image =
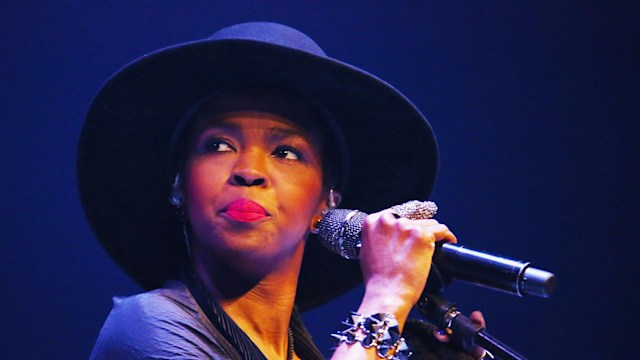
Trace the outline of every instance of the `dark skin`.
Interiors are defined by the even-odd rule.
[[[327,208],[328,194],[323,168],[321,141],[295,122],[276,114],[256,111],[239,111],[217,114],[207,111],[207,105],[196,117],[197,125],[191,134],[184,168],[182,189],[184,193],[186,212],[193,230],[192,261],[195,270],[209,292],[268,358],[286,358],[289,320],[294,303],[304,248],[311,222]],[[446,226],[432,219],[422,220],[396,219],[388,210],[367,216],[362,233],[363,245],[360,259],[366,292],[357,311],[363,314],[386,312],[394,314],[402,329],[413,305],[418,301],[426,282],[436,241],[456,242],[456,237]],[[334,359],[379,359],[375,350],[344,343],[332,354]],[[475,313],[472,317],[484,325],[481,315]],[[447,341],[448,337],[435,334],[442,341]]]
[[[194,138],[185,169],[185,196],[187,212],[195,237],[192,247],[193,266],[208,290],[268,358],[286,358],[289,321],[295,298],[298,276],[310,221],[326,207],[326,195],[322,181],[322,167],[318,149],[296,125],[274,114],[251,112],[236,112],[201,120],[207,123]]]

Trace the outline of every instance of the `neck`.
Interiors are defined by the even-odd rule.
[[[268,272],[248,274],[223,262],[209,262],[205,263],[194,261],[194,269],[208,291],[225,311],[269,359],[286,359],[288,350],[288,332],[290,319],[295,299],[298,278],[304,247],[303,241],[293,255],[279,262],[278,266],[270,268]]]

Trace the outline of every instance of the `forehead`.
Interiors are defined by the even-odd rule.
[[[201,134],[203,128],[215,123],[220,115],[241,112],[252,112],[276,115],[292,124],[303,134],[305,138],[320,155],[326,175],[333,182],[337,182],[336,174],[345,173],[343,159],[349,158],[342,136],[338,136],[336,141],[336,134],[342,134],[335,126],[331,117],[322,106],[315,104],[301,94],[287,89],[261,86],[256,86],[223,90],[216,93],[189,112],[177,126],[172,138],[172,143],[169,156],[169,168],[180,171],[189,152],[194,144],[194,138]],[[328,141],[336,146],[327,146]]]
[[[255,113],[272,114],[289,126],[297,128],[303,132],[314,134],[322,133],[323,123],[323,118],[318,109],[301,95],[285,89],[277,88],[255,87],[256,88],[229,89],[216,94],[206,101],[196,114],[196,120],[199,125],[209,122],[215,122],[229,114]]]
[[[300,138],[311,143],[319,147],[317,134],[304,128],[293,122],[276,114],[252,111],[241,111],[239,112],[231,112],[220,114],[210,115],[202,114],[196,116],[194,129],[192,136],[200,134],[208,129],[218,129],[235,133],[241,133],[247,131],[259,131],[271,139]]]

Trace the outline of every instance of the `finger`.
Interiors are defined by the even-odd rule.
[[[469,319],[473,322],[485,328],[486,328],[486,323],[483,315],[481,311],[474,311],[469,315]],[[475,349],[472,351],[471,355],[475,358],[482,358],[485,353],[485,349],[477,345],[476,345]]]
[[[438,329],[434,329],[433,332],[433,336],[439,341],[443,343],[446,343],[450,341],[450,337],[446,330]]]
[[[435,241],[444,241],[452,243],[457,243],[457,238],[450,230],[446,225],[437,223],[439,224],[430,225],[422,228],[426,232],[433,234]],[[410,221],[415,221],[413,220],[407,220]]]
[[[483,315],[481,311],[473,311],[470,315],[469,317],[472,321],[481,326],[486,328],[486,323]]]
[[[450,230],[447,226],[443,224],[439,224],[438,226],[440,227],[437,233],[436,234],[436,239],[440,241],[446,241],[452,243],[457,243],[457,238]]]
[[[423,233],[428,234],[432,234],[436,241],[445,241],[453,243],[457,243],[457,238],[450,230],[447,226],[438,222],[437,220],[433,219],[414,220],[403,218],[398,218],[397,220],[401,225],[407,229],[419,227]]]

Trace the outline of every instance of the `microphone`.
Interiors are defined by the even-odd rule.
[[[519,296],[530,295],[547,298],[555,291],[555,274],[532,267],[529,262],[519,261],[470,249],[454,244],[438,242],[433,256],[432,269],[429,279],[436,276],[442,283],[440,287],[451,282],[453,278]],[[317,225],[317,232],[323,245],[333,252],[347,259],[358,259],[360,250],[362,225],[367,214],[357,210],[339,209],[332,209],[327,212]],[[430,219],[437,211],[437,206],[432,202],[423,202],[415,200],[389,208],[396,217],[403,217],[411,219]]]

